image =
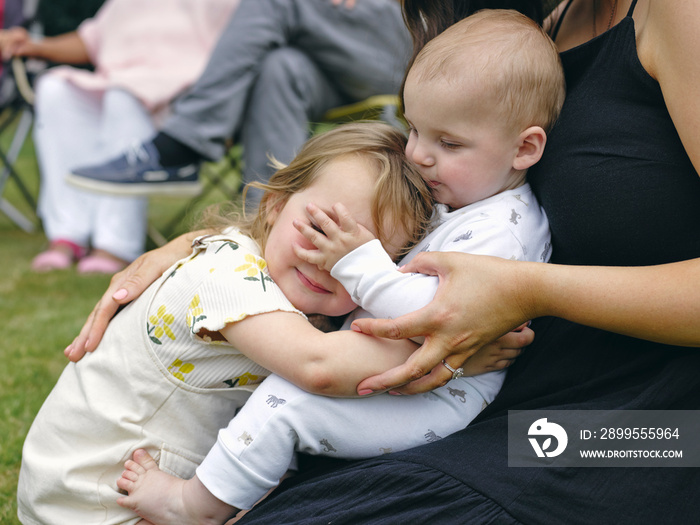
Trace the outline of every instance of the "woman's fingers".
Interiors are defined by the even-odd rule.
[[[426,341],[424,345],[415,352],[403,365],[366,379],[358,384],[358,393],[363,396],[373,392],[389,391],[400,394],[412,394],[423,393],[445,385],[453,378],[454,372],[450,371],[442,362],[442,343],[430,341]],[[466,357],[460,353],[443,358],[455,370],[460,368]]]
[[[352,322],[351,327],[355,331],[378,337],[396,340],[423,337],[429,332],[430,328],[425,322],[426,320],[423,313],[425,308],[413,312],[399,317],[395,319],[384,319],[362,318],[357,319]]]
[[[144,283],[144,279],[136,275],[129,275],[142,266],[135,261],[135,267],[130,266],[113,276],[110,285],[89,315],[79,334],[69,346],[65,349],[64,353],[68,359],[75,362],[81,359],[87,353],[96,349],[104,334],[110,321],[122,305],[128,303],[132,297],[138,297],[148,285]]]
[[[440,277],[448,272],[452,269],[449,263],[450,255],[446,252],[421,252],[408,263],[399,269],[405,273],[420,273]]]
[[[92,325],[97,305],[89,315],[86,321],[81,329],[79,334],[70,345],[68,345],[64,351],[64,355],[71,361],[76,362],[80,360],[86,353],[85,347],[88,340],[88,334]]]
[[[64,354],[72,361],[78,361],[88,352],[95,350],[102,338],[110,322],[121,306],[128,303],[139,296],[175,262],[185,256],[191,251],[190,245],[195,236],[208,232],[203,231],[189,233],[181,236],[162,247],[144,254],[139,257],[124,269],[113,276],[109,286],[88,317],[79,334],[69,346],[64,350]]]
[[[421,378],[391,390],[396,394],[407,395],[418,394],[428,392],[432,390],[446,385],[453,379],[453,372],[443,365],[441,360],[430,372]],[[456,369],[460,367],[452,367]]]

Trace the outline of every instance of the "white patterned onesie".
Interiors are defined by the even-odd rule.
[[[250,508],[266,491],[275,486],[290,464],[296,451],[348,459],[369,457],[413,447],[440,439],[465,427],[498,394],[506,372],[493,372],[474,377],[461,377],[429,393],[413,396],[395,396],[384,394],[366,398],[332,398],[309,394],[274,374],[266,379],[226,429],[221,430],[216,444],[197,470],[197,475],[210,492],[222,501],[241,509]],[[400,262],[405,264],[421,251],[453,251],[497,256],[510,259],[547,262],[550,255],[550,234],[546,217],[527,184],[452,212],[439,205],[435,229]],[[400,273],[375,239],[350,253],[335,265],[331,273],[344,285],[357,304],[378,317],[395,317],[422,307],[431,301],[437,289],[438,277]]]
[[[162,470],[188,480],[216,438],[217,430],[226,425],[268,372],[226,343],[206,341],[197,334],[203,330],[214,332],[249,315],[281,310],[299,313],[267,275],[257,244],[237,231],[204,239],[189,257],[174,265],[138,299],[113,318],[98,349],[77,363],[70,363],[40,410],[26,438],[18,488],[18,512],[22,523],[42,525],[136,523],[140,517],[115,503],[119,495],[116,482],[123,470],[123,464],[137,448],[145,448],[157,459]]]

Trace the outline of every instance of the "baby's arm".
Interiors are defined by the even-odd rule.
[[[436,277],[419,274],[405,274],[400,272],[380,242],[368,231],[354,221],[341,204],[337,204],[332,208],[338,217],[337,222],[313,204],[308,204],[307,210],[312,225],[297,221],[294,226],[315,246],[316,250],[308,250],[296,245],[295,251],[298,256],[308,262],[328,271],[341,282],[356,303],[376,317],[393,318],[416,310],[426,305],[432,300],[437,289],[438,281]]]
[[[376,317],[394,318],[418,309],[426,305],[432,300],[437,289],[438,278],[419,274],[405,274],[400,272],[380,242],[368,231],[356,222],[341,204],[334,205],[333,210],[339,218],[337,222],[313,204],[308,204],[307,211],[312,225],[296,221],[295,226],[317,249],[309,250],[295,245],[295,251],[299,257],[328,271],[343,284],[355,303]]]
[[[315,229],[308,225],[295,225],[317,249],[313,250],[297,250],[297,254],[313,264],[324,264],[334,278],[341,282],[356,303],[375,317],[394,318],[412,312],[425,306],[433,300],[439,281],[438,277],[415,273],[404,273],[399,270],[378,240],[360,236],[353,220],[336,211],[343,220],[337,223],[316,207],[311,205],[307,209],[311,221],[323,231]],[[479,209],[458,213],[449,214],[439,226],[429,234],[422,243],[428,251],[450,251],[497,256],[505,258],[525,258],[525,250],[520,239],[513,234],[507,222],[502,219],[502,209],[500,214],[489,208],[488,213],[480,213]],[[545,221],[543,225],[542,239],[547,239]],[[416,251],[414,250],[402,263],[406,263]],[[527,216],[528,224],[533,221]],[[419,342],[423,339],[413,339]]]

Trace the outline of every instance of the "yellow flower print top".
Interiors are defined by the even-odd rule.
[[[294,308],[267,273],[267,266],[256,243],[233,228],[224,234],[202,238],[190,256],[176,264],[157,290],[150,305],[145,325],[145,336],[163,367],[174,379],[195,387],[212,388],[225,388],[250,387],[262,381],[270,373],[242,354],[226,341],[221,339],[218,333],[226,324],[240,321],[249,316],[275,311],[288,311],[304,315]]]
[[[162,344],[161,340],[165,335],[172,340],[175,341],[175,336],[170,326],[174,323],[175,319],[173,315],[166,312],[166,306],[161,304],[154,315],[149,316],[147,327],[147,331],[151,340],[156,344]]]

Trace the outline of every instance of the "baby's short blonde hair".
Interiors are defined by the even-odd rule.
[[[482,98],[479,103],[484,106],[491,103],[500,118],[507,125],[522,129],[532,126],[541,126],[547,133],[557,120],[565,95],[565,80],[558,51],[551,39],[540,26],[529,18],[513,10],[484,9],[456,23],[427,43],[416,57],[408,76],[416,75],[416,80],[421,81],[443,78],[457,87],[467,82],[477,85]]]
[[[303,191],[313,183],[323,167],[337,158],[350,155],[359,155],[371,161],[376,168],[376,177],[371,208],[373,221],[378,233],[378,238],[386,246],[390,246],[392,237],[396,235],[407,235],[408,242],[396,256],[403,255],[429,231],[433,210],[434,201],[429,190],[417,169],[406,157],[405,150],[407,139],[402,131],[390,125],[376,121],[367,121],[340,125],[309,139],[294,159],[287,165],[276,163],[277,170],[267,183],[250,183],[264,192],[256,215],[233,221],[241,230],[259,243],[263,250],[271,228],[268,219],[269,211],[280,204],[285,204],[291,195]]]

